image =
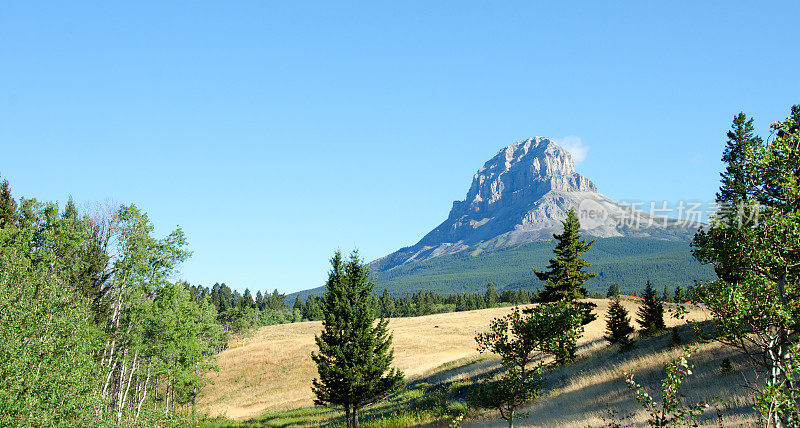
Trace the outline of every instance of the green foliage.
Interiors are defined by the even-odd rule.
[[[0,184],[0,228],[12,228],[19,220],[19,214],[17,208],[17,203],[11,193],[10,186],[8,180],[3,180]]]
[[[671,302],[673,298],[673,295],[669,292],[669,288],[668,285],[664,285],[664,287],[661,299],[664,302]]]
[[[497,306],[500,300],[500,296],[497,292],[495,288],[493,283],[489,283],[486,288],[485,299],[484,299],[486,306],[490,308]]]
[[[146,216],[133,205],[123,206],[108,216],[82,216],[70,198],[63,212],[54,204],[21,198],[17,209],[5,183],[0,195],[5,218],[14,218],[0,227],[0,354],[0,426],[96,426],[106,424],[171,424],[181,404],[192,402],[205,380],[202,375],[213,367],[213,352],[220,341],[221,330],[215,321],[216,311],[206,298],[194,299],[184,283],[171,282],[175,267],[189,256],[184,235],[179,228],[161,240],[151,237],[153,228]]]
[[[687,347],[677,359],[665,364],[666,375],[662,380],[661,392],[662,396],[661,403],[657,403],[649,393],[639,384],[635,382],[632,374],[626,372],[626,381],[629,388],[635,391],[637,400],[649,415],[648,424],[653,427],[663,427],[687,425],[696,426],[695,418],[702,413],[710,405],[703,401],[693,404],[687,405],[683,402],[684,396],[679,389],[685,377],[692,374],[693,366],[689,365],[688,358],[696,349]]]
[[[721,374],[725,375],[729,374],[733,372],[733,369],[732,364],[729,358],[725,357],[722,361],[720,365],[720,370]]]
[[[589,251],[594,242],[587,242],[580,236],[580,223],[574,209],[568,211],[567,217],[562,223],[564,232],[552,235],[556,241],[554,251],[556,258],[550,260],[547,271],[542,272],[534,271],[538,279],[547,283],[540,297],[543,302],[572,301],[586,297],[587,291],[584,287],[584,283],[590,278],[597,277],[596,273],[584,271],[591,264],[582,259],[582,254]]]
[[[475,407],[491,408],[499,410],[503,419],[508,421],[509,427],[513,427],[515,418],[525,418],[529,414],[517,411],[519,407],[536,398],[543,382],[538,377],[541,369],[537,368],[525,372],[518,367],[505,367],[504,372],[495,380],[478,384],[470,397],[471,404]]]
[[[331,261],[332,267],[321,304],[324,317],[322,333],[315,338],[319,351],[311,356],[317,366],[319,378],[313,380],[312,389],[316,397],[315,404],[322,405],[333,404],[343,406],[347,415],[347,425],[357,427],[359,411],[365,406],[384,399],[389,395],[398,392],[404,384],[403,373],[392,367],[393,353],[391,347],[392,337],[387,330],[388,319],[381,319],[375,322],[375,300],[373,296],[374,284],[369,280],[370,272],[354,251],[348,263],[343,263],[341,253],[337,251]]]
[[[401,296],[423,290],[434,292],[443,295],[484,292],[487,283],[492,282],[499,292],[516,289],[535,291],[540,282],[530,276],[530,266],[545,266],[552,255],[553,241],[538,241],[495,251],[471,252],[467,251],[439,257],[422,262],[399,266],[387,271],[374,270],[373,279],[379,293],[386,288],[393,296]],[[684,241],[673,241],[650,238],[615,237],[611,238],[597,238],[590,252],[585,254],[585,260],[590,263],[597,277],[588,279],[584,285],[588,292],[604,293],[612,283],[620,284],[626,294],[640,292],[646,280],[651,279],[654,286],[679,283],[690,284],[697,280],[705,281],[717,278],[712,267],[702,265],[692,257],[688,243]],[[299,293],[303,300],[309,294],[321,295],[325,290],[321,287]]]
[[[549,364],[562,364],[569,361],[574,353],[575,344],[583,332],[582,324],[583,314],[580,308],[568,302],[544,303],[524,311],[515,308],[506,316],[492,320],[488,332],[477,335],[476,340],[480,352],[492,352],[500,357],[503,368],[503,372],[499,379],[484,381],[471,399],[475,405],[499,409],[503,418],[509,422],[509,426],[513,426],[514,418],[522,415],[517,414],[517,407],[535,398],[541,385],[539,375],[544,367]],[[553,363],[545,363],[547,355],[553,357]]]
[[[619,284],[614,283],[610,285],[606,294],[607,299],[608,298],[612,298],[617,297],[621,294],[621,289],[619,285]]]
[[[606,318],[606,334],[604,337],[608,340],[610,344],[620,344],[620,350],[628,350],[633,343],[629,337],[635,330],[630,323],[630,318],[628,313],[621,303],[617,295],[610,304]]]
[[[427,426],[444,426],[464,417],[468,409],[462,402],[457,401],[440,386],[424,385],[411,385],[406,389],[366,409],[360,414],[359,423],[369,427],[380,428],[397,428]],[[210,427],[301,427],[314,426],[337,427],[346,426],[346,416],[340,410],[330,407],[315,406],[311,408],[303,408],[285,411],[269,412],[248,421],[232,421],[221,418],[202,421],[201,426]]]
[[[800,425],[800,404],[798,400],[800,396],[800,387],[797,383],[800,370],[800,345],[796,343],[788,350],[786,357],[781,362],[781,370],[786,381],[768,384],[760,396],[756,405],[760,412],[776,425],[781,424],[792,427]]]
[[[713,265],[720,279],[703,284],[698,297],[714,317],[717,339],[748,354],[768,369],[766,393],[773,401],[767,406],[761,406],[769,423],[776,426],[782,425],[782,397],[791,396],[792,383],[785,369],[790,349],[794,346],[800,324],[800,212],[800,106],[793,106],[787,119],[772,125],[774,138],[766,144],[753,134],[752,122],[742,114],[735,117],[723,157],[727,165],[717,199],[721,208],[713,219],[709,228],[698,233],[693,240],[694,254],[699,261]]]
[[[677,285],[674,291],[673,301],[677,303],[684,303],[686,300],[686,296],[681,285],[679,285],[681,284]]]
[[[32,246],[34,230],[19,228],[2,228],[0,232],[0,339],[0,426],[91,426],[99,423],[96,414],[99,395],[97,389],[97,365],[93,357],[100,343],[100,333],[93,323],[94,318],[87,302],[68,283],[66,274],[57,268],[57,255],[51,250],[74,237],[60,235],[46,247],[37,248]]]
[[[638,317],[637,321],[644,335],[654,335],[666,328],[664,320],[664,311],[663,304],[648,280],[645,288],[642,305],[637,312]]]
[[[189,403],[193,401],[202,386],[208,381],[204,374],[216,367],[212,359],[207,358],[222,338],[222,328],[215,322],[216,312],[208,299],[197,303],[192,300],[190,292],[185,284],[167,283],[157,291],[150,309],[150,317],[144,337],[149,346],[145,354],[156,373],[160,373],[166,379],[168,388],[174,391],[175,399],[182,403]]]

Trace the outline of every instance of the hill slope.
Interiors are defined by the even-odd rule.
[[[554,241],[535,241],[513,247],[490,251],[478,246],[471,250],[442,256],[420,262],[398,266],[390,270],[372,272],[378,293],[385,289],[394,294],[404,294],[422,290],[433,291],[444,295],[456,292],[484,292],[487,283],[492,282],[499,288],[532,288],[542,285],[534,276],[532,269],[544,269],[552,255]],[[643,238],[617,238],[598,238],[586,258],[592,265],[589,270],[598,273],[597,277],[589,280],[586,285],[589,291],[605,292],[610,284],[618,283],[627,294],[641,291],[648,279],[660,291],[666,285],[673,289],[679,283],[685,287],[695,280],[701,281],[716,278],[711,266],[702,265],[691,256],[688,242]],[[321,295],[324,291],[323,286],[290,295],[286,301],[292,303],[298,294],[303,300],[309,294]]]
[[[341,410],[312,407],[311,379],[317,374],[309,353],[316,348],[312,338],[321,328],[319,321],[264,327],[243,347],[227,350],[219,358],[220,372],[214,376],[214,384],[204,387],[198,400],[198,408],[214,416],[222,415],[240,421],[218,420],[216,426],[323,426],[342,421]],[[626,389],[623,372],[629,371],[653,393],[663,375],[663,363],[675,357],[679,349],[669,348],[670,334],[639,341],[635,351],[623,354],[607,346],[603,337],[608,299],[591,300],[597,304],[598,319],[589,324],[580,342],[577,362],[544,374],[546,381],[543,398],[529,405],[530,419],[519,421],[521,426],[599,426],[607,404],[623,413],[637,413],[633,421],[641,424],[643,415],[633,393]],[[476,332],[484,331],[492,318],[506,314],[510,308],[494,309],[433,315],[424,317],[391,319],[390,328],[394,335],[395,365],[405,371],[411,389],[422,388],[424,383],[446,391],[481,378],[498,367],[497,359],[478,359],[474,339]],[[698,367],[687,380],[682,390],[691,401],[718,396],[724,401],[719,405],[726,426],[753,421],[752,398],[742,383],[743,377],[753,383],[755,373],[744,357],[720,344],[700,344],[700,351],[690,359]],[[480,426],[504,426],[498,415],[488,412],[471,422]],[[412,410],[404,407],[414,402],[389,406],[384,417],[392,418]],[[720,360],[726,357],[732,359],[734,372],[724,376],[719,373]],[[630,312],[635,312],[639,303],[630,300],[622,302]],[[695,309],[687,316],[691,319],[702,320],[705,314]],[[683,321],[667,318],[668,326],[681,325]],[[685,327],[682,334],[685,341],[692,335]]]

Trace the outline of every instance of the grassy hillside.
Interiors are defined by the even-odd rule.
[[[198,402],[199,408],[213,416],[226,416],[208,422],[216,426],[316,426],[343,425],[342,412],[334,408],[313,407],[310,384],[316,370],[308,354],[314,349],[313,336],[321,327],[318,321],[294,324],[264,327],[243,347],[223,352],[220,357],[221,372],[214,378],[214,384],[204,388]],[[370,427],[411,426],[434,422],[446,427],[452,412],[465,410],[463,392],[472,382],[499,368],[498,360],[477,354],[475,350],[474,334],[486,328],[490,319],[508,313],[509,307],[476,311],[442,314],[413,318],[391,319],[390,327],[394,334],[396,365],[405,371],[409,384],[407,391],[386,402],[368,409],[362,419]],[[634,413],[633,422],[643,422],[644,415],[636,403],[634,394],[626,389],[623,372],[629,371],[656,396],[665,363],[678,354],[678,348],[669,348],[670,334],[639,341],[635,350],[622,355],[602,339],[608,300],[592,300],[598,304],[598,319],[588,325],[579,345],[578,360],[573,364],[545,373],[546,382],[542,397],[528,406],[531,417],[521,421],[520,426],[600,426],[607,404],[623,414]],[[682,390],[690,401],[720,397],[720,403],[708,412],[708,417],[715,417],[719,409],[724,426],[753,422],[752,395],[743,385],[744,380],[756,382],[755,371],[742,356],[720,345],[712,343],[700,345],[700,351],[690,359],[697,366]],[[470,410],[466,426],[503,426],[499,416],[492,411],[480,412]],[[726,357],[733,362],[734,372],[723,375],[719,369],[721,360]],[[696,308],[688,317],[701,321],[706,316]],[[693,334],[684,326],[680,332],[686,342]],[[625,300],[624,304],[632,313],[639,303]],[[672,327],[684,323],[670,318],[666,323]]]
[[[483,251],[479,248],[399,267],[386,271],[372,272],[378,293],[385,288],[396,294],[412,293],[421,290],[433,291],[440,294],[483,291],[487,283],[492,282],[499,288],[536,287],[542,283],[533,276],[532,268],[544,269],[551,257],[554,243],[550,241],[540,241],[491,252]],[[697,280],[709,280],[715,277],[713,270],[710,266],[702,265],[691,256],[688,243],[647,238],[599,238],[585,258],[592,264],[591,270],[598,273],[597,277],[588,281],[586,286],[589,291],[605,292],[610,284],[619,283],[625,293],[641,292],[648,278],[660,292],[666,284],[672,289],[679,283],[685,287]],[[309,294],[321,294],[324,290],[320,287],[291,295],[286,300],[292,304],[297,294],[304,299]]]
[[[312,405],[311,381],[317,372],[309,354],[316,349],[313,336],[321,330],[321,321],[268,326],[259,329],[252,338],[248,339],[245,346],[224,351],[219,357],[220,373],[212,375],[213,384],[204,388],[198,403],[212,416],[222,415],[236,419],[254,417],[268,410],[289,410]],[[390,320],[389,329],[394,333],[395,364],[404,371],[407,377],[419,377],[441,365],[469,357],[478,357],[474,337],[477,331],[483,331],[492,319],[507,313],[510,308],[495,308],[484,310],[442,314],[410,318],[395,318]]]

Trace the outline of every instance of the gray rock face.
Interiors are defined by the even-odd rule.
[[[699,225],[680,223],[674,220],[651,216],[619,204],[601,194],[592,182],[575,171],[571,155],[549,138],[536,137],[509,145],[488,161],[475,174],[465,200],[454,202],[447,220],[423,237],[416,245],[402,249],[372,263],[373,269],[386,270],[399,265],[416,262],[477,247],[484,251],[506,247],[543,239],[551,239],[553,233],[559,229],[570,208],[575,208],[579,215],[582,228],[586,234],[599,237],[632,236],[642,237],[651,236],[663,239],[685,239],[693,234]]]

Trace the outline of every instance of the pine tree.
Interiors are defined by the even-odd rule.
[[[317,366],[319,378],[313,380],[312,390],[315,394],[315,404],[344,406],[348,427],[357,427],[359,411],[365,406],[379,401],[400,390],[404,384],[402,371],[390,367],[393,359],[392,336],[387,330],[388,320],[382,318],[376,322],[374,313],[376,302],[372,294],[374,287],[368,267],[358,258],[357,252],[353,252],[347,265],[343,263],[341,253],[337,251],[331,261],[332,266],[321,303],[324,317],[322,333],[314,338],[320,351],[311,355]]]
[[[19,213],[17,207],[17,203],[14,199],[11,194],[9,183],[7,180],[3,180],[0,184],[0,228],[6,228],[11,227],[19,221]]]
[[[254,306],[254,300],[250,291],[249,288],[246,288],[244,293],[240,301],[241,308],[250,308]]]
[[[497,306],[500,297],[495,288],[493,283],[491,282],[487,284],[485,296],[485,302],[487,308],[491,308]]]
[[[684,293],[682,286],[680,285],[681,284],[677,285],[675,290],[674,293],[674,302],[679,303],[684,303],[686,299]]]
[[[388,318],[395,316],[396,310],[396,306],[394,297],[389,294],[388,290],[384,288],[383,293],[381,298],[382,316]]]
[[[612,298],[620,295],[621,293],[621,289],[619,285],[615,283],[614,283],[609,286],[606,296],[608,298]]]
[[[590,249],[595,241],[587,242],[580,236],[580,223],[574,209],[569,209],[566,220],[562,222],[564,231],[560,234],[554,234],[556,245],[554,251],[556,258],[550,260],[547,271],[543,272],[534,271],[539,279],[546,282],[545,288],[541,294],[541,300],[545,302],[565,301],[572,301],[586,297],[587,292],[583,285],[589,278],[595,277],[597,273],[587,272],[582,269],[591,265],[582,259],[581,255]]]
[[[466,301],[465,300],[463,295],[459,293],[456,297],[455,310],[457,312],[464,311],[468,310]]]
[[[671,301],[672,297],[669,291],[668,285],[665,285],[664,288],[662,295],[662,301],[667,302]]]
[[[261,291],[259,290],[256,295],[255,300],[255,307],[259,309],[260,310],[264,310],[265,308],[265,304],[264,297]]]
[[[324,316],[322,308],[320,307],[316,297],[313,295],[309,295],[306,300],[302,307],[302,313],[304,318],[308,320],[318,320],[323,319]]]
[[[606,333],[605,338],[612,344],[620,343],[624,349],[630,342],[629,335],[634,332],[634,328],[630,325],[630,318],[628,312],[622,305],[618,296],[615,296],[609,307],[606,320]]]
[[[736,205],[753,198],[758,191],[756,167],[752,161],[758,148],[763,145],[763,140],[754,134],[753,118],[748,119],[744,113],[740,112],[734,119],[731,128],[726,135],[728,139],[723,154],[722,161],[727,164],[725,171],[721,173],[721,186],[717,196],[717,201]]]
[[[755,218],[758,211],[756,201],[761,193],[758,185],[760,180],[757,162],[763,147],[763,140],[754,134],[753,119],[748,119],[743,112],[734,117],[732,127],[727,134],[728,140],[721,160],[727,164],[726,169],[721,175],[721,186],[716,195],[716,202],[720,208],[712,220],[712,227],[698,231],[692,242],[694,256],[703,263],[712,263],[718,277],[726,282],[735,284],[743,280],[748,266],[758,262],[753,260],[753,246],[748,245],[750,226],[748,222]]]
[[[647,281],[643,297],[644,301],[637,313],[638,317],[637,322],[645,334],[649,335],[657,333],[665,328],[663,313],[664,312],[663,305],[651,283]]]

